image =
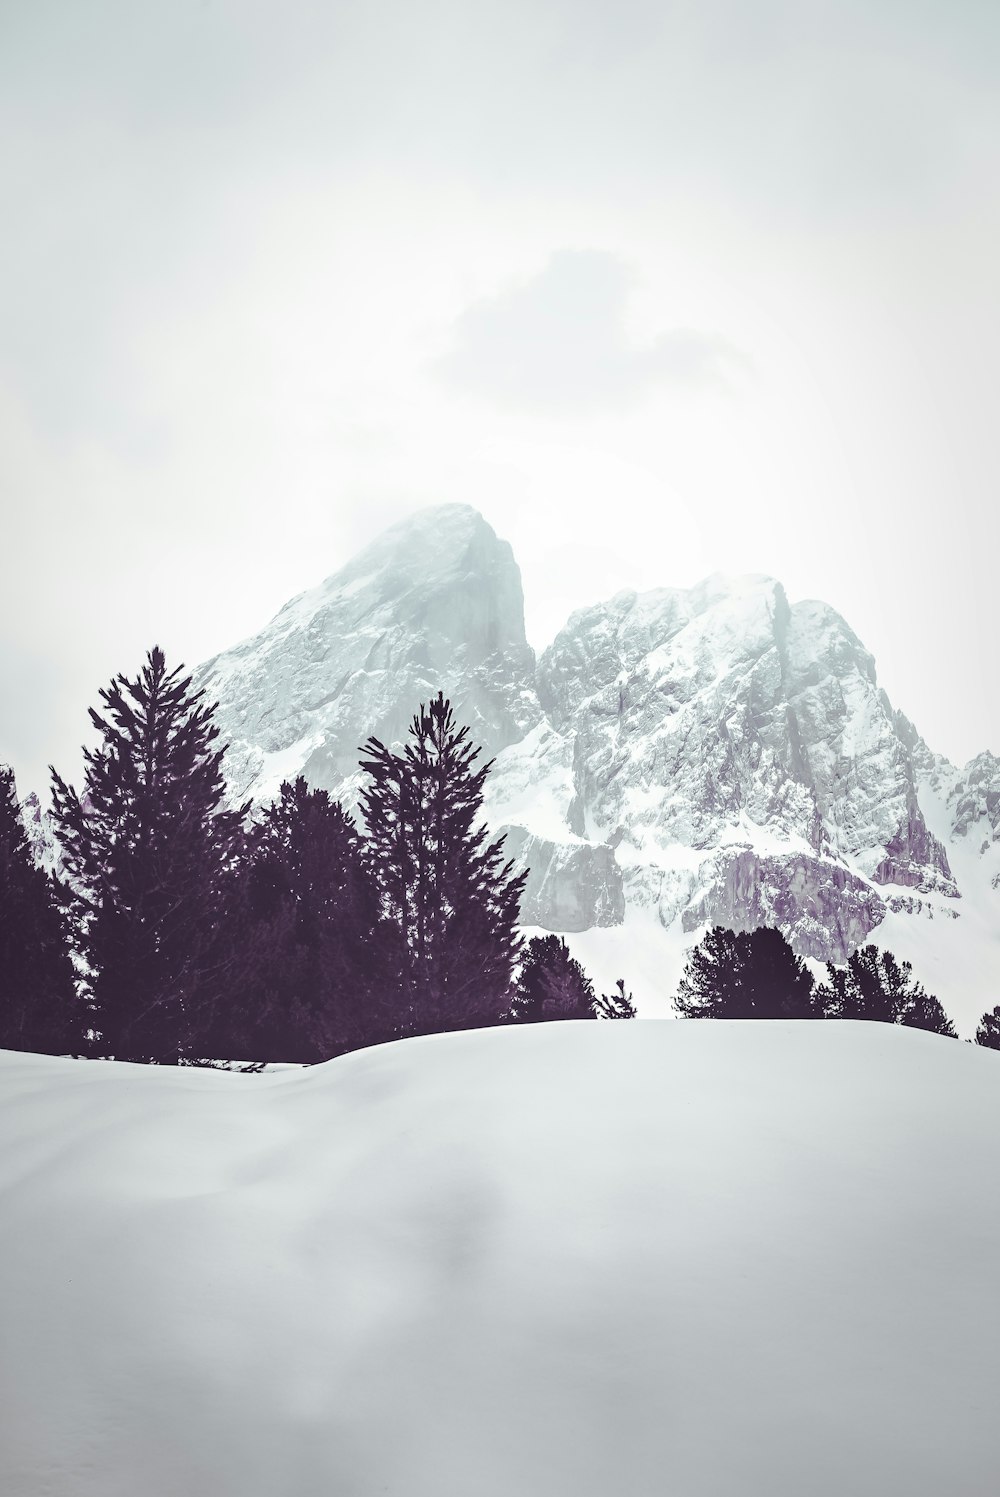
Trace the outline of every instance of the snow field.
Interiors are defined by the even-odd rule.
[[[0,1054],[0,1278],[4,1291],[0,1384],[0,1490],[12,1497],[545,1497],[846,1497],[983,1497],[997,1490],[995,1419],[1000,1380],[1000,1054],[881,1024],[640,1022],[559,1024],[441,1036],[378,1047],[310,1069],[261,1076]]]

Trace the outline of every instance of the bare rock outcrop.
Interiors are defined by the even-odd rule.
[[[750,850],[736,850],[714,856],[701,872],[708,885],[696,895],[682,916],[683,929],[691,932],[703,924],[720,924],[738,932],[772,925],[786,932],[794,949],[802,956],[842,963],[859,947],[886,915],[885,904],[869,883],[835,863],[806,856],[762,857]]]
[[[522,827],[500,828],[505,835],[505,854],[514,859],[518,870],[528,867],[529,875],[521,905],[521,923],[559,932],[577,932],[597,927],[621,924],[625,916],[625,905],[622,876],[612,850],[606,846],[583,843],[557,843],[531,834]]]
[[[311,783],[338,793],[357,770],[358,746],[372,733],[389,743],[402,740],[417,704],[443,690],[488,755],[519,739],[540,715],[533,689],[534,655],[525,638],[521,579],[510,546],[469,506],[449,505],[423,512],[391,528],[324,583],[292,600],[261,633],[204,663],[195,682],[219,702],[218,721],[228,748],[226,770],[233,797],[270,798],[287,776],[303,772]]]
[[[679,844],[708,853],[731,841],[734,826],[747,823],[820,859],[848,860],[870,881],[956,895],[946,850],[929,830],[919,803],[915,754],[877,680],[873,659],[837,612],[820,602],[789,604],[781,586],[765,576],[728,580],[715,577],[693,590],[619,594],[609,602],[575,614],[538,663],[539,700],[563,735],[574,736],[574,793],[566,815],[576,834],[648,849]]]
[[[968,763],[952,789],[950,797],[954,835],[980,841],[984,852],[993,842],[1000,841],[1000,758],[986,750]]]

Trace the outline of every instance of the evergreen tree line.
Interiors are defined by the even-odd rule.
[[[210,1058],[312,1062],[392,1038],[495,1024],[635,1016],[622,979],[611,995],[599,995],[560,936],[521,938],[516,921],[524,882],[481,822],[483,792],[488,769],[442,695],[416,712],[401,752],[371,737],[363,747],[360,826],[328,794],[299,778],[263,809],[227,809],[214,707],[154,648],[135,681],[117,675],[90,714],[98,744],[85,752],[85,781],[79,793],[53,770],[53,821],[63,857],[59,879],[36,867],[19,814],[12,773],[0,766],[0,1046],[162,1063]],[[955,1036],[943,1007],[891,953],[866,945],[819,983],[777,929],[737,933],[715,926],[692,951],[674,1004],[684,1018],[851,1018],[905,1024]],[[1000,1050],[1000,1005],[980,1021],[976,1042]]]
[[[282,785],[277,800],[252,815],[250,804],[227,810],[214,708],[155,647],[135,680],[119,675],[100,693],[101,708],[89,712],[98,743],[84,752],[84,784],[79,792],[52,770],[52,817],[63,860],[59,879],[36,867],[19,817],[11,771],[0,772],[0,1046],[162,1063],[206,1059],[315,1061],[392,1038],[501,1023],[635,1016],[622,981],[612,995],[598,995],[560,936],[522,940],[517,923],[524,881],[481,822],[482,791],[489,770],[442,694],[417,712],[400,753],[371,737],[363,747],[360,826],[322,789],[310,789],[303,778]]]
[[[826,963],[826,981],[817,982],[805,962],[796,955],[781,931],[766,927],[742,933],[714,926],[691,952],[674,1004],[682,1017],[745,1019],[852,1019],[901,1024],[956,1038],[956,1031],[938,999],[927,991],[913,976],[911,964],[871,944],[856,951],[844,966]],[[975,1038],[978,1044],[1000,1050],[1000,1005],[981,1019]]]

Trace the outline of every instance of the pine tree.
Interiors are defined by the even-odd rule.
[[[852,954],[845,967],[827,964],[828,981],[817,992],[827,1017],[892,1023],[921,1028],[950,1037],[956,1037],[956,1032],[938,999],[930,994],[913,978],[911,965],[908,961],[899,962],[891,951],[881,951],[872,943]]]
[[[585,974],[580,963],[571,956],[565,939],[554,934],[532,937],[528,943],[507,1016],[509,1022],[526,1023],[573,1019],[596,1019],[596,998],[592,982]]]
[[[362,841],[352,820],[324,789],[311,790],[301,777],[282,784],[279,799],[267,807],[249,835],[243,878],[242,940],[248,956],[238,1004],[223,1020],[215,1046],[219,1053],[254,1060],[317,1062],[390,1036],[385,997],[389,976],[381,961],[386,942],[377,927],[377,895],[363,858]]]
[[[977,1028],[975,1039],[977,1045],[1000,1050],[1000,1005],[983,1015]]]
[[[13,773],[8,767],[0,765],[0,1047],[57,1054],[80,1051],[84,1045],[85,1009],[76,996],[75,976],[69,952],[68,937],[54,879],[34,863],[19,811]]]
[[[223,811],[224,786],[213,709],[178,668],[168,674],[162,650],[156,647],[135,681],[119,675],[100,693],[104,712],[89,712],[101,740],[96,748],[85,750],[85,784],[80,795],[53,770],[53,814],[72,893],[78,949],[84,963],[103,1053],[120,1058],[175,1063],[181,1056],[195,1054],[219,1004],[230,997],[233,953],[226,940],[226,902],[246,811]]]
[[[675,1000],[675,1008],[683,1017],[747,1019],[819,1018],[812,975],[779,930],[765,927],[739,934],[718,926],[712,928],[691,952]]]
[[[905,974],[891,953],[882,953],[874,944],[861,948],[850,956],[845,967],[827,963],[828,981],[820,990],[826,1014],[832,1018],[867,1020],[891,1023],[900,1023],[904,1002]]]
[[[449,702],[441,694],[414,715],[403,752],[395,753],[373,736],[364,744],[361,767],[371,782],[360,797],[367,831],[366,856],[379,896],[379,914],[394,933],[390,954],[398,1005],[396,1033],[406,1035],[496,1023],[504,1007],[521,944],[516,922],[526,874],[516,875],[502,854],[503,838],[491,840],[482,819],[483,788],[491,764],[475,766],[481,752],[470,743],[468,727],[457,727]]]
[[[631,1019],[636,1018],[636,1010],[631,993],[626,993],[624,979],[620,978],[616,980],[616,991],[610,995],[602,994],[596,1000],[596,1011],[599,1018],[612,1020]]]
[[[919,983],[913,983],[899,1022],[907,1027],[917,1027],[929,1032],[952,1038],[957,1038],[957,1030],[937,998],[927,993]]]
[[[979,1026],[976,1030],[976,1045],[984,1045],[988,1049],[1000,1049],[1000,1005],[991,1010],[979,1019]]]

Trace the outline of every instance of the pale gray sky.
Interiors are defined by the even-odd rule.
[[[484,0],[152,3],[0,3],[0,466],[4,544],[0,570],[0,759],[11,758],[23,788],[44,786],[47,761],[76,775],[88,708],[112,672],[134,670],[153,641],[192,665],[261,626],[288,597],[330,573],[383,525],[428,502],[470,501],[513,543],[524,573],[530,639],[541,648],[571,609],[627,586],[689,585],[713,570],[772,572],[794,599],[818,595],[840,609],[877,657],[882,683],[934,746],[960,761],[1000,740],[994,679],[998,566],[996,395],[1000,384],[1000,6],[978,0],[764,0]]]

